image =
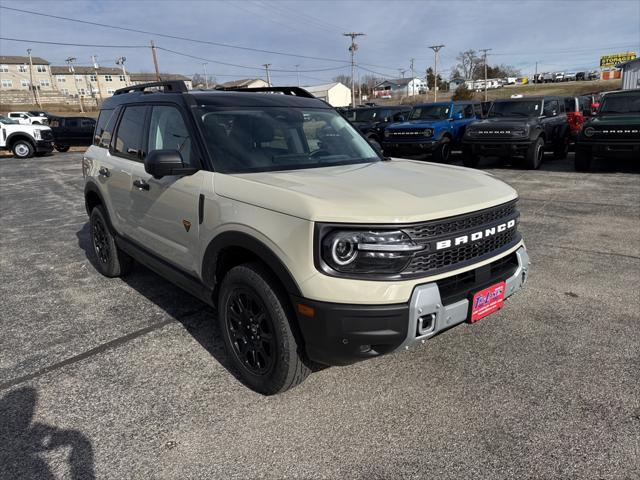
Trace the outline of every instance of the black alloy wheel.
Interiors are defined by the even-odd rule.
[[[226,304],[226,315],[227,327],[234,354],[242,365],[252,374],[261,376],[270,373],[274,366],[277,352],[276,341],[272,320],[264,304],[258,295],[249,289],[240,287],[233,291]]]
[[[106,232],[105,226],[101,219],[96,219],[93,223],[92,237],[95,252],[100,262],[104,264],[108,264],[111,258],[110,244]]]

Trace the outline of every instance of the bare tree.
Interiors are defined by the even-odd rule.
[[[333,82],[339,82],[349,87],[350,89],[351,83],[351,76],[349,76],[344,74],[340,74],[332,78]]]
[[[459,63],[455,68],[460,72],[464,79],[468,80],[473,78],[477,67],[481,59],[477,54],[476,50],[470,49],[459,53],[456,59]]]

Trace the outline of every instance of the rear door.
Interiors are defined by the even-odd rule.
[[[80,118],[80,127],[77,145],[82,146],[87,146],[91,144],[96,124],[95,120],[91,118]]]
[[[80,128],[80,119],[76,117],[69,117],[64,119],[62,131],[62,138],[64,138],[64,145],[77,145],[78,143]]]
[[[200,155],[193,137],[193,127],[184,111],[176,104],[151,105],[143,142],[146,149],[132,166],[132,188],[130,193],[131,203],[129,222],[132,226],[131,237],[143,246],[172,264],[194,274],[199,270],[195,260],[198,256],[199,214],[200,192],[206,173],[201,170],[190,176],[166,176],[157,180],[145,171],[143,160],[148,153],[154,150],[177,150],[181,154],[184,164],[201,168]]]
[[[566,122],[566,114],[562,113],[559,100],[554,98],[555,99],[545,99],[543,109],[543,117],[541,120],[548,144],[556,142],[560,135],[562,128],[562,124]]]

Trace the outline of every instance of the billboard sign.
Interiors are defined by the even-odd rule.
[[[620,53],[608,55],[604,55],[600,57],[600,68],[615,67],[617,64],[635,59],[637,58],[636,52],[624,52]]]

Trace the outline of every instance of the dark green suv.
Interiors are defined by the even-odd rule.
[[[578,136],[576,143],[575,166],[576,171],[586,171],[590,170],[593,159],[597,157],[612,159],[640,159],[640,89],[606,93],[603,98],[596,116],[586,121]]]

